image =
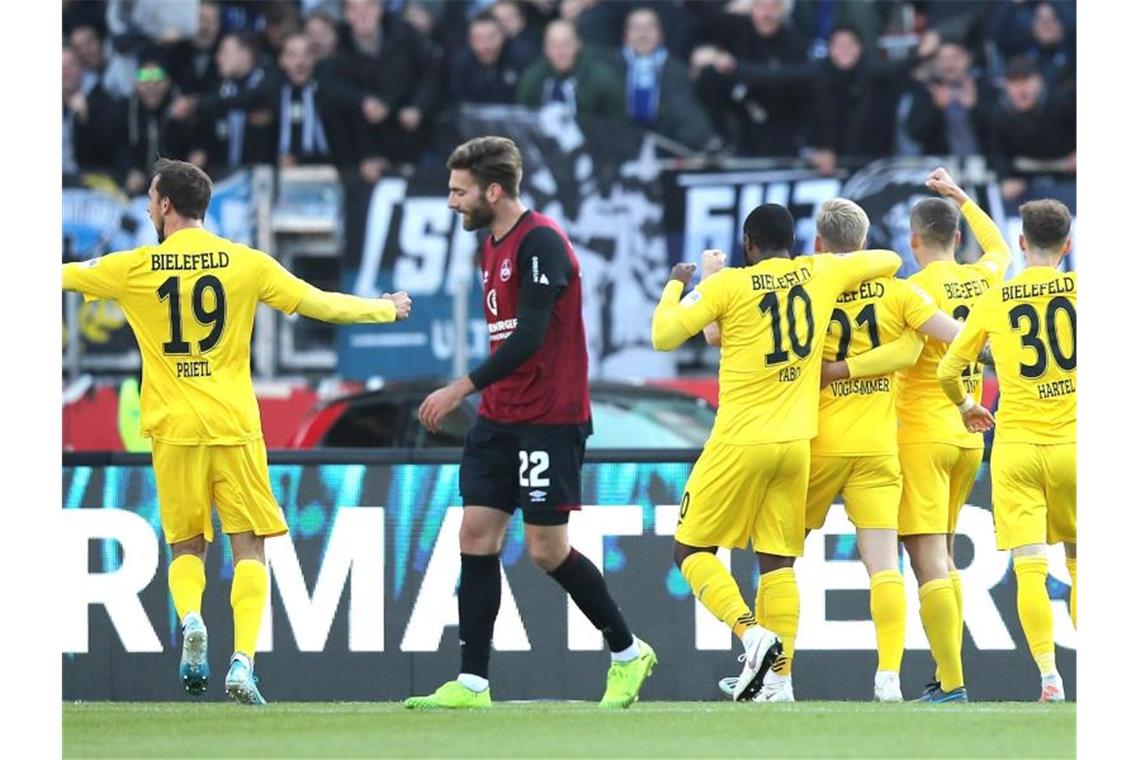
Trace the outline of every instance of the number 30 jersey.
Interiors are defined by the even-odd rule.
[[[141,433],[163,443],[187,445],[235,445],[258,439],[262,434],[259,411],[250,376],[250,344],[256,308],[259,302],[292,314],[312,287],[293,275],[267,254],[220,237],[200,228],[187,228],[175,232],[159,245],[112,253],[87,262],[66,264],[63,268],[63,289],[81,291],[87,300],[110,299],[117,301],[136,337],[142,357]]]
[[[669,282],[654,317],[654,347],[669,347],[672,322],[677,321],[686,335],[694,335],[715,320],[721,332],[721,360],[719,374],[719,407],[710,440],[736,445],[787,442],[814,438],[817,431],[821,361],[827,328],[837,298],[864,280],[894,274],[902,261],[891,251],[867,251],[841,257],[830,254],[768,259],[744,268],[725,268],[702,282],[678,304],[682,284],[675,280]]]
[[[900,338],[906,329],[916,330],[939,311],[934,299],[911,282],[888,277],[862,282],[858,287],[841,294],[830,317],[823,356],[825,361],[843,361]],[[895,376],[889,375],[832,381],[821,389],[819,433],[812,443],[812,454],[834,456],[869,456],[897,454],[897,419],[895,411]]]
[[[1035,266],[1026,269],[1016,277],[987,293],[975,306],[959,335],[950,346],[939,373],[944,383],[961,382],[960,366],[976,357],[985,342],[990,341],[1001,393],[1001,399],[996,419],[995,443],[1068,444],[1076,441],[1076,274],[1062,273],[1050,267]],[[952,376],[947,373],[952,368],[958,370]]]

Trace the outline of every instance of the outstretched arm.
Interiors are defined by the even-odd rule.
[[[408,318],[410,313],[412,299],[403,291],[376,299],[364,298],[343,293],[323,291],[315,287],[311,287],[302,298],[295,311],[303,316],[329,323],[343,324],[389,323]]]
[[[957,204],[960,208],[983,251],[983,256],[978,263],[990,272],[991,285],[1001,280],[1010,263],[1011,253],[999,228],[993,221],[965,192],[953,179],[943,167],[937,167],[925,181],[928,187]]]
[[[821,373],[821,384],[825,385],[832,381],[851,378],[878,377],[911,367],[918,359],[924,346],[924,339],[913,331],[908,329],[897,339],[883,344],[868,351],[841,361],[825,362]]]

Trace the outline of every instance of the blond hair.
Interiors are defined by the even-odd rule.
[[[834,198],[823,203],[816,217],[816,228],[818,236],[823,239],[829,250],[844,253],[854,251],[863,247],[866,239],[870,224],[868,216],[859,205],[850,200],[842,198]]]

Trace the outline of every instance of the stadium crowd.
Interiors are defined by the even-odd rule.
[[[63,14],[63,170],[65,183],[87,172],[107,174],[130,193],[143,192],[151,164],[158,155],[191,161],[216,175],[250,164],[334,164],[345,174],[371,183],[403,164],[440,163],[455,143],[457,111],[462,104],[520,104],[534,108],[560,100],[584,116],[642,125],[685,149],[712,156],[796,157],[829,174],[842,164],[890,155],[983,156],[997,173],[1007,199],[1023,192],[1025,171],[1076,172],[1075,3],[1071,0],[730,0],[726,2],[559,0],[177,0],[65,0]]]

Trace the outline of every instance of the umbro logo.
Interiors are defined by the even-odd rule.
[[[545,502],[546,498],[546,492],[542,490],[533,490],[529,492],[529,496],[532,503],[538,503]]]

